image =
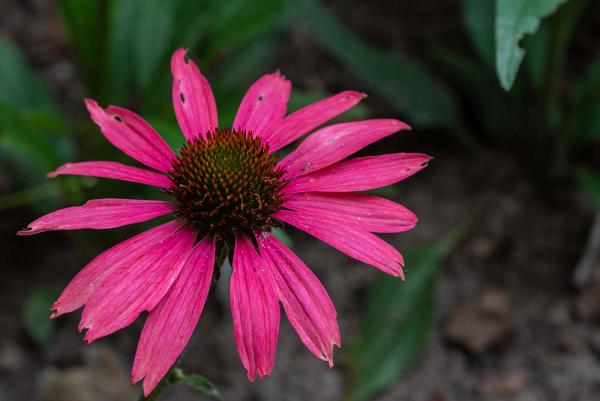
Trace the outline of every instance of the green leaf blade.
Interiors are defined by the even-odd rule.
[[[28,297],[24,305],[22,317],[27,333],[38,346],[42,347],[48,345],[54,338],[56,331],[56,326],[55,321],[50,319],[50,309],[52,304],[58,295],[56,291],[44,289],[33,291]]]
[[[525,51],[519,44],[525,35],[535,33],[539,26],[542,19],[550,15],[567,0],[497,0],[495,22],[496,54],[496,70],[502,87],[507,91],[511,88],[516,78],[517,73],[525,55]]]
[[[417,124],[423,126],[443,126],[455,128],[460,126],[456,103],[445,88],[429,73],[419,65],[406,59],[400,55],[370,46],[344,25],[330,12],[314,0],[303,0],[296,13],[302,23],[307,24],[317,41],[347,68],[385,98],[399,111],[408,115]]]
[[[384,275],[370,287],[358,341],[350,347],[349,356],[354,375],[350,391],[352,400],[364,400],[385,388],[402,376],[418,360],[428,343],[435,322],[435,287],[440,259],[447,250],[444,241],[434,245],[419,248],[406,257],[411,267],[405,283]]]
[[[177,383],[182,383],[202,392],[211,398],[217,400],[222,401],[223,399],[219,391],[215,385],[209,380],[205,377],[201,375],[197,374],[188,374],[184,373],[182,369],[176,368],[171,369],[171,377],[172,382]]]

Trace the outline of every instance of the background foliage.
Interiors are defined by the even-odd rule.
[[[300,27],[345,71],[420,131],[454,138],[474,159],[483,146],[505,147],[518,154],[525,154],[531,163],[531,172],[545,186],[575,185],[600,205],[600,173],[579,152],[597,144],[600,134],[600,54],[582,68],[583,73],[565,83],[565,71],[570,68],[569,49],[581,21],[594,2],[589,0],[461,0],[460,7],[464,28],[470,42],[461,50],[433,46],[426,59],[414,59],[363,38],[320,1],[250,0],[174,0],[61,0],[60,15],[77,61],[85,95],[96,99],[102,104],[116,104],[134,109],[149,119],[175,149],[183,141],[171,111],[169,58],[174,48],[186,46],[212,81],[223,126],[231,123],[240,98],[252,80],[271,69],[275,52],[290,31]],[[47,181],[44,173],[67,161],[105,158],[113,161],[123,157],[104,141],[90,122],[82,122],[44,87],[44,83],[14,44],[0,39],[0,149],[2,168],[16,178],[10,192],[0,195],[0,211],[25,205],[42,210],[83,200],[85,193],[118,193],[125,188],[115,183],[97,187],[95,180],[75,178]],[[414,271],[405,285],[384,276],[369,289],[361,329],[348,348],[345,362],[349,369],[349,397],[357,400],[370,399],[406,373],[419,359],[434,328],[436,279],[439,266],[457,243],[457,237],[449,235],[412,251],[406,258]],[[53,338],[53,323],[39,325],[34,323],[53,297],[53,290],[39,289],[32,293],[23,309],[23,322],[33,341],[42,348]],[[292,110],[329,94],[304,91],[300,88],[293,91]],[[361,106],[346,117],[352,119],[364,116],[369,112]],[[126,189],[134,196],[142,195],[145,188]]]

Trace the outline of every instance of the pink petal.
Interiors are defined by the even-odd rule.
[[[297,332],[301,340],[312,353],[319,358],[328,362],[331,368],[333,365],[333,345],[340,346],[341,342],[339,329],[336,319],[336,312],[329,296],[321,283],[306,265],[290,250],[273,236],[266,233],[261,233],[256,236],[261,256],[270,270],[273,278],[279,300],[281,301],[290,322]]]
[[[30,235],[52,230],[102,229],[113,228],[149,220],[171,212],[173,208],[169,202],[149,200],[117,199],[99,199],[88,201],[83,205],[61,209],[46,215],[29,224],[27,228],[18,232],[17,235]]]
[[[368,190],[394,184],[407,178],[424,168],[431,157],[423,154],[409,153],[398,153],[376,156],[360,157],[340,162],[328,167],[294,179],[281,190],[287,194],[312,191],[331,192],[347,192]]]
[[[246,236],[240,235],[236,239],[233,263],[233,272],[230,285],[230,297],[233,320],[234,338],[243,365],[247,370],[248,380],[253,381],[258,373],[260,378],[270,374],[274,366],[280,318],[279,308],[271,281],[264,267],[264,263],[258,255],[251,242]]]
[[[96,101],[86,98],[85,103],[93,121],[98,125],[106,138],[116,147],[139,162],[157,170],[165,172],[170,170],[175,155],[160,135],[144,120],[139,116],[131,111],[114,106],[110,106],[105,110],[100,107]]]
[[[284,207],[298,211],[306,211],[325,215],[344,224],[357,227],[370,232],[386,233],[401,232],[412,229],[417,223],[417,216],[402,205],[380,197],[368,195],[349,193],[324,193],[308,192],[291,195],[284,203]]]
[[[267,137],[283,121],[287,108],[287,104],[291,90],[291,83],[278,72],[265,75],[255,82],[249,89],[245,95],[239,107],[234,121],[233,128],[239,130],[244,130],[253,133],[255,137]]]
[[[404,264],[402,256],[390,245],[378,237],[358,227],[344,224],[337,220],[332,219],[323,214],[307,212],[299,212],[280,210],[273,216],[312,235],[354,258],[377,268],[388,274],[404,278],[402,268]]]
[[[187,262],[170,290],[149,314],[141,334],[135,357],[132,373],[132,383],[144,379],[144,395],[148,396],[169,370],[183,350],[191,337],[202,312],[212,282],[215,259],[215,241],[206,236],[192,251]]]
[[[131,265],[143,254],[144,254],[155,245],[176,234],[181,224],[176,221],[171,221],[141,233],[112,247],[101,254],[94,259],[78,273],[63,291],[51,309],[57,311],[50,317],[55,317],[76,310],[85,304],[93,293],[107,277],[123,265]]]
[[[172,97],[173,104],[177,120],[182,131],[185,137],[190,141],[199,136],[206,137],[206,133],[215,130],[218,126],[217,110],[215,100],[210,85],[206,79],[201,73],[194,62],[185,58],[187,50],[181,48],[176,50],[171,59],[171,71],[173,76]]]
[[[144,311],[151,311],[165,295],[172,285],[190,255],[196,235],[187,228],[182,228],[173,235],[145,248],[143,252],[128,258],[127,263],[122,263],[99,285],[86,303],[79,326],[80,330],[87,329],[84,339],[90,343],[98,338],[112,333],[130,324]]]
[[[279,166],[287,170],[284,177],[288,179],[309,173],[326,167],[360,150],[368,145],[394,133],[400,130],[411,128],[401,121],[392,119],[375,119],[348,123],[344,123],[328,126],[312,134],[280,162]]]
[[[359,92],[349,91],[345,91],[338,94],[311,104],[298,110],[286,117],[281,125],[269,135],[266,139],[269,144],[271,153],[289,144],[338,115],[343,113],[354,106],[367,96]]]
[[[91,162],[68,163],[61,166],[53,172],[48,173],[48,177],[55,177],[59,175],[72,175],[89,176],[114,179],[118,180],[138,183],[150,185],[162,188],[167,188],[173,185],[171,181],[166,175],[140,168],[129,166],[120,163],[107,161],[89,161]]]

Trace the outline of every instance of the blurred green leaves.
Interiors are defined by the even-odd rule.
[[[41,347],[48,345],[54,338],[56,331],[56,321],[49,318],[51,306],[58,294],[56,291],[45,289],[38,289],[29,294],[23,307],[22,319],[27,333],[36,344]]]
[[[32,72],[16,49],[4,41],[0,41],[0,86],[2,90],[0,92],[0,102],[5,105],[9,105],[15,109],[28,110],[45,110],[53,108],[50,98],[38,77]]]
[[[0,40],[0,145],[3,151],[16,162],[18,166],[13,172],[26,182],[39,182],[48,170],[52,169],[70,157],[73,151],[73,145],[67,134],[68,126],[64,122],[38,77],[31,70],[17,50],[7,43]]]
[[[352,401],[366,400],[395,382],[416,363],[424,351],[434,328],[435,318],[436,285],[441,263],[444,259],[487,213],[489,206],[485,201],[480,203],[452,230],[442,238],[430,244],[423,245],[405,254],[407,269],[405,269],[406,281],[402,283],[399,279],[388,276],[381,276],[370,286],[357,339],[349,347],[348,360],[352,374],[352,378],[349,395]]]
[[[205,44],[202,48],[203,59],[211,58],[217,53],[230,48],[235,45],[242,45],[269,29],[274,25],[283,10],[283,0],[230,0],[226,2],[219,0],[206,1],[206,15],[211,16],[205,20],[207,24],[204,39]]]
[[[444,242],[421,247],[406,256],[407,263],[410,267],[405,283],[396,278],[382,275],[369,289],[358,340],[350,349],[349,358],[353,373],[353,379],[350,391],[352,400],[364,400],[393,383],[417,361],[427,344],[433,328],[435,313],[435,287],[440,261],[447,249]]]
[[[444,86],[421,66],[399,55],[369,45],[342,23],[316,0],[304,0],[299,2],[295,15],[302,23],[307,25],[319,44],[340,61],[342,65],[353,73],[389,101],[390,105],[409,116],[412,122],[421,126],[439,126],[456,128],[461,126],[455,101]]]
[[[501,85],[505,90],[509,90],[513,84],[522,61],[525,55],[525,50],[520,47],[520,42],[525,35],[535,33],[539,26],[541,20],[554,12],[565,0],[496,0],[495,32],[496,44],[496,68]]]
[[[572,93],[571,102],[571,109],[573,113],[573,119],[571,129],[576,133],[577,139],[582,140],[590,138],[600,139],[600,55],[589,65],[580,81],[575,86]]]
[[[473,45],[479,56],[484,62],[488,68],[493,69],[495,58],[494,26],[495,8],[495,0],[462,0],[462,14],[463,22]]]
[[[210,62],[215,56],[229,52],[246,44],[258,35],[273,27],[281,13],[283,0],[234,0],[226,2],[215,0],[196,1],[192,0],[91,0],[83,2],[76,0],[61,0],[62,15],[80,59],[87,81],[88,94],[101,101],[125,105],[135,102],[140,103],[142,108],[154,111],[166,102],[160,95],[169,87],[168,61],[171,54],[178,47],[200,48],[200,64]]]

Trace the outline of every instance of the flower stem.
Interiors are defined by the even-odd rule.
[[[152,392],[146,398],[143,393],[139,395],[138,401],[156,401],[162,392],[171,384],[177,383],[180,379],[177,372],[180,371],[178,368],[172,367],[169,371],[158,384]]]

